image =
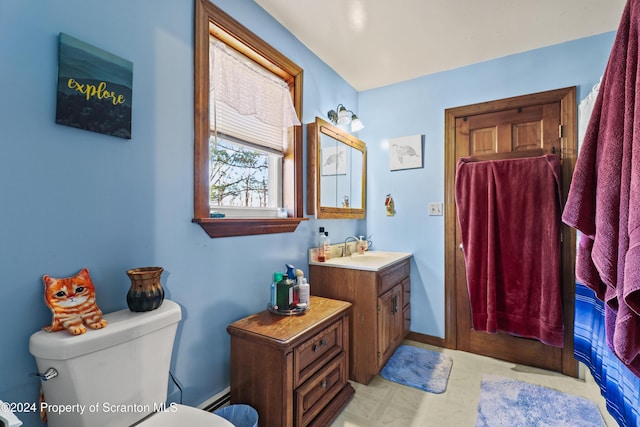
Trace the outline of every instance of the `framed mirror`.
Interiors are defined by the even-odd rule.
[[[315,122],[307,124],[307,214],[314,215],[318,218],[345,218],[360,219],[365,218],[366,210],[366,144],[351,134],[317,117]]]

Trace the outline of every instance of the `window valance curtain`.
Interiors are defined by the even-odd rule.
[[[288,87],[284,81],[214,38],[210,38],[210,75],[211,89],[210,95],[211,115],[210,120],[212,132],[228,135],[242,140],[282,152],[287,128],[293,125],[300,125]]]

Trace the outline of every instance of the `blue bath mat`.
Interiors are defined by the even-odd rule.
[[[384,379],[412,387],[420,389],[424,391],[438,394],[442,393],[446,390],[447,384],[453,361],[450,357],[437,352],[412,346],[404,345],[400,345],[383,368],[380,374]]]
[[[605,427],[604,421],[596,404],[588,399],[567,394],[553,389],[519,381],[496,376],[485,375],[482,380],[476,427],[520,427],[543,426],[572,427]]]

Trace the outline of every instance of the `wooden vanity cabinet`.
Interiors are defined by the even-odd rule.
[[[380,271],[373,271],[314,265],[309,265],[309,279],[311,294],[331,298],[352,302],[350,352],[350,379],[363,384],[368,384],[384,365],[409,332],[410,324],[410,261],[406,259],[391,265]]]
[[[228,326],[227,330],[231,337],[231,372],[230,385],[231,403],[249,404],[259,412],[259,427],[326,427],[346,405],[355,392],[348,380],[349,364],[349,334],[351,306],[348,302],[312,296],[310,300],[310,310],[304,314],[293,316],[282,316],[266,310],[237,321]]]

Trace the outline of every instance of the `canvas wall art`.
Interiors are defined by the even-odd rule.
[[[389,139],[389,163],[391,171],[398,170],[419,168],[423,168],[423,135],[414,135]]]
[[[132,82],[133,66],[131,62],[60,32],[59,43],[59,55],[56,123],[131,140],[132,96]]]

